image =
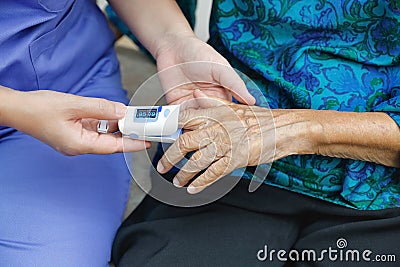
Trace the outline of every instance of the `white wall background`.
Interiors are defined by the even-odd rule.
[[[212,0],[198,0],[196,12],[196,19],[195,32],[198,37],[204,41],[207,41],[209,37],[209,31],[208,27],[209,23],[209,18],[212,4]]]

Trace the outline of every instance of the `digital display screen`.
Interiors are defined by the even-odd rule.
[[[152,119],[157,117],[157,109],[137,109],[136,112],[136,118],[150,118]]]

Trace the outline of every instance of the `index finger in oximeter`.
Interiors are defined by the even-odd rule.
[[[170,143],[175,141],[181,134],[181,129],[178,129],[178,124],[180,105],[171,105],[169,106],[128,106],[125,117],[119,120],[118,125],[121,133],[135,139],[159,142],[163,142]]]

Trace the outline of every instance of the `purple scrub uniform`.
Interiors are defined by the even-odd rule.
[[[130,176],[122,154],[108,155],[84,155],[72,157],[63,156],[48,146],[25,134],[0,125],[0,266],[107,266],[114,235],[122,219],[129,190]],[[118,62],[113,47],[113,34],[108,28],[106,21],[94,0],[0,0],[0,85],[18,90],[27,91],[45,89],[92,97],[99,97],[127,103],[126,94],[121,85]]]

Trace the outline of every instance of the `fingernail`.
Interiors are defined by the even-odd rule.
[[[195,194],[197,192],[196,187],[192,186],[194,185],[189,185],[187,189],[187,192],[190,194]]]
[[[175,177],[173,180],[173,182],[174,186],[179,187],[181,187],[179,180]]]
[[[127,110],[126,106],[121,104],[122,105],[116,105],[116,115],[120,117],[121,117],[125,116],[126,112],[126,108]]]
[[[159,173],[163,173],[165,169],[161,162],[159,161],[157,165],[157,170]]]

